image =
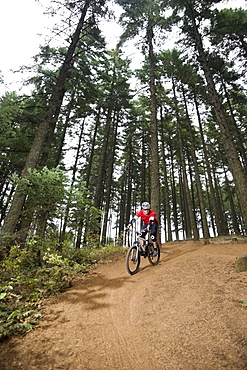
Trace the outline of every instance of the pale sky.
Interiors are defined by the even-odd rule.
[[[4,79],[5,86],[0,84],[0,96],[6,91],[13,91],[18,85],[15,81],[21,78],[18,74],[14,74],[10,71],[11,69],[15,70],[24,65],[30,65],[32,62],[32,57],[39,52],[39,46],[44,44],[44,37],[40,36],[49,34],[49,30],[53,25],[55,21],[51,18],[43,14],[44,6],[48,6],[51,0],[40,0],[41,5],[34,0],[0,0],[0,48],[1,52],[0,65],[0,72]],[[110,48],[115,46],[118,40],[118,35],[120,35],[120,27],[115,26],[113,27],[109,23],[105,31],[109,30],[108,34],[109,36]]]
[[[9,83],[17,77],[8,70],[15,69],[22,65],[29,65],[33,56],[38,53],[40,44],[42,44],[42,40],[38,33],[42,34],[46,33],[46,25],[47,19],[43,14],[43,8],[34,1],[36,0],[11,0],[5,1],[1,0],[0,9],[0,48],[1,52],[0,65],[0,70],[5,80],[6,75],[6,84]],[[48,0],[42,0],[43,4]],[[0,84],[1,93],[3,89]],[[9,86],[10,91],[13,89]]]

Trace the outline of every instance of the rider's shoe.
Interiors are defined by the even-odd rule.
[[[158,253],[157,248],[155,248],[151,255],[152,257],[156,257]]]

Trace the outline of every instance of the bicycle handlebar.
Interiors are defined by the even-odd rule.
[[[140,234],[141,231],[149,231],[151,230],[147,227],[145,228],[140,231],[136,231],[136,234]],[[131,228],[128,228],[128,227],[123,230],[127,232],[131,231]]]

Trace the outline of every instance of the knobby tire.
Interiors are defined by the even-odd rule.
[[[152,257],[152,254],[154,250],[153,243],[150,243],[148,247],[148,259],[150,264],[154,266],[158,264],[160,259],[160,248],[158,244],[157,248],[157,252],[158,252],[156,256],[154,257]]]
[[[140,264],[140,254],[137,246],[133,246],[129,248],[129,249],[126,256],[126,267],[129,274],[132,275],[136,274],[138,272]]]

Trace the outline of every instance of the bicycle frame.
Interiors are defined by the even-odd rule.
[[[141,232],[134,232],[140,236],[135,241],[130,244],[126,257],[126,266],[128,273],[132,275],[138,272],[140,264],[141,258],[142,255],[145,259],[147,257],[151,265],[156,265],[159,263],[160,255],[160,249],[158,245],[157,249],[157,253],[154,257],[153,254],[154,250],[153,243],[146,239],[148,238],[141,238],[140,233]],[[133,229],[132,231],[131,229],[132,233],[133,235]],[[141,241],[145,242],[143,243],[143,245]]]

